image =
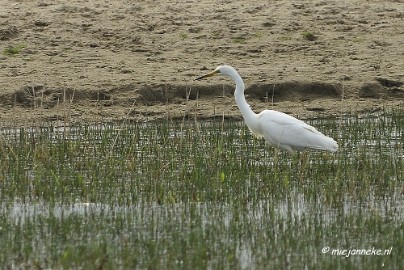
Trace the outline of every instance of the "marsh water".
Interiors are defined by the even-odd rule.
[[[0,267],[8,269],[60,268],[69,269],[349,269],[402,269],[404,265],[402,258],[404,241],[404,197],[403,192],[404,146],[402,114],[395,112],[374,117],[347,117],[336,119],[320,119],[308,121],[324,133],[336,139],[341,147],[337,153],[316,152],[293,154],[273,149],[262,140],[255,139],[241,122],[203,121],[169,121],[162,123],[105,123],[60,127],[45,123],[24,128],[10,125],[0,131],[0,188],[1,202],[0,225]]]

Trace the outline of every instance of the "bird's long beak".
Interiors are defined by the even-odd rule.
[[[195,79],[195,80],[199,80],[209,77],[213,76],[218,73],[219,73],[219,70],[215,70],[207,74],[201,76]]]

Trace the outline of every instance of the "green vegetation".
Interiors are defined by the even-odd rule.
[[[180,36],[181,40],[184,40],[188,38],[188,35],[185,33],[180,33]]]
[[[233,37],[232,40],[233,43],[243,44],[246,43],[247,39],[248,38],[241,36],[237,36],[239,37]]]
[[[264,33],[260,32],[255,32],[253,35],[254,37],[260,39],[264,37]]]
[[[8,46],[5,50],[4,48],[3,53],[5,55],[12,56],[20,53],[20,52],[27,46],[19,44],[21,45],[12,46]]]
[[[61,128],[45,123],[27,128],[3,125],[0,135],[0,268],[41,269],[45,268],[84,269],[277,269],[287,268],[356,269],[398,269],[403,266],[401,254],[404,246],[403,223],[404,136],[404,114],[396,112],[375,118],[347,117],[341,120],[316,120],[311,123],[340,142],[340,150],[335,154],[315,152],[308,154],[292,154],[276,151],[262,140],[255,140],[242,122],[168,122],[143,124],[114,124],[84,125]],[[391,255],[345,256],[331,254],[333,249],[373,249],[391,249]],[[323,254],[322,249],[330,246],[330,251]]]
[[[302,32],[304,33],[302,34],[304,39],[311,41],[313,41],[317,39],[317,36],[311,32],[307,31],[306,32]]]
[[[219,39],[223,37],[223,34],[221,29],[213,29],[211,33],[213,39]]]

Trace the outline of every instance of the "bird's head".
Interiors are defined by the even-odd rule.
[[[222,66],[218,66],[216,69],[209,73],[201,76],[195,79],[196,80],[200,80],[209,77],[219,74],[221,74],[231,76],[231,74],[235,72],[237,73],[233,67],[226,65],[220,65]]]

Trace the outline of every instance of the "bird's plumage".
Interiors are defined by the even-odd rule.
[[[294,117],[278,111],[270,110],[265,110],[257,115],[251,109],[245,99],[244,92],[244,83],[241,77],[233,67],[229,66],[219,66],[212,72],[198,78],[197,80],[217,74],[222,74],[231,77],[236,84],[235,95],[236,102],[247,125],[254,135],[265,138],[265,140],[275,147],[290,151],[296,150],[301,151],[308,149],[317,150],[323,150],[335,152],[338,148],[338,144],[331,138],[326,136],[310,125]]]
[[[305,123],[304,122],[284,113],[272,110],[266,110],[257,115],[258,121],[261,125],[261,136],[265,138],[268,142],[276,147],[290,151],[295,150],[300,151],[308,149],[336,151],[338,147],[336,142],[331,138],[324,135],[312,126]]]

